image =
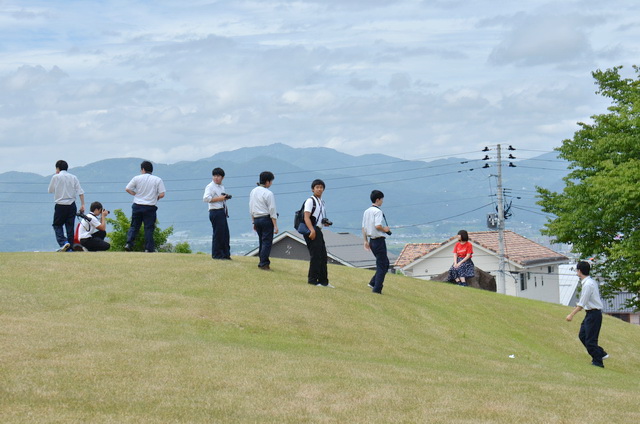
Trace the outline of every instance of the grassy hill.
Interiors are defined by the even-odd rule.
[[[388,276],[383,296],[372,295],[366,287],[371,272],[330,265],[330,278],[335,290],[306,285],[307,262],[273,259],[271,274],[258,270],[256,258],[237,257],[232,261],[213,261],[206,255],[111,253],[101,254],[1,253],[0,262],[0,423],[203,423],[208,422],[473,423],[626,423],[639,421],[638,394],[640,390],[640,328],[606,316],[600,342],[611,355],[604,370],[593,366],[576,336],[582,316],[570,323],[563,321],[570,308],[398,276]]]

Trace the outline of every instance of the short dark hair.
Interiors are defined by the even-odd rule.
[[[62,160],[58,160],[55,165],[56,168],[62,171],[63,169],[64,171],[68,170],[68,164],[66,161]]]
[[[269,171],[262,171],[259,177],[259,184],[263,185],[270,181],[273,181],[275,177],[273,173]]]
[[[320,185],[324,188],[322,189],[326,188],[324,181],[320,179],[316,179],[312,181],[311,186],[311,188],[312,190],[315,186]]]
[[[384,194],[381,191],[377,190],[373,190],[370,195],[371,202],[374,203],[379,199],[380,199],[384,198]]]
[[[149,161],[143,161],[140,166],[141,166],[141,169],[144,169],[146,173],[152,173],[153,171],[153,164]]]
[[[223,169],[218,167],[217,167],[212,170],[212,176],[218,175],[224,177],[225,177],[225,173]]]
[[[92,212],[97,209],[103,210],[103,206],[100,202],[96,201],[95,201],[91,203],[90,207],[90,211]]]
[[[459,234],[461,238],[461,241],[468,241],[469,239],[468,232],[465,230],[461,230],[458,232],[458,236]]]
[[[576,264],[576,269],[580,271],[583,275],[588,276],[590,275],[590,270],[591,266],[589,262],[585,261],[581,261]]]

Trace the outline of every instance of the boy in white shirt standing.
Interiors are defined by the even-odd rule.
[[[132,210],[131,225],[127,235],[127,241],[125,247],[125,251],[132,251],[138,233],[142,224],[144,224],[145,252],[155,252],[155,245],[153,234],[157,217],[157,202],[164,197],[166,192],[164,184],[161,178],[152,175],[153,169],[152,163],[144,160],[141,164],[141,174],[134,177],[125,188],[126,192],[134,196],[134,202],[132,206]]]
[[[67,162],[63,160],[58,160],[55,165],[56,171],[52,178],[47,192],[54,194],[55,206],[53,223],[53,227],[57,241],[60,247],[57,251],[62,252],[70,250],[74,242],[74,226],[77,209],[75,200],[78,195],[81,202],[80,212],[84,212],[85,207],[84,198],[84,193],[76,176],[67,172],[68,168]],[[63,229],[63,225],[66,230],[66,238]]]
[[[260,174],[258,186],[252,190],[250,194],[249,205],[250,213],[254,229],[257,233],[259,238],[259,256],[260,260],[258,266],[262,270],[270,270],[270,263],[269,256],[271,251],[274,234],[278,234],[277,217],[278,217],[274,194],[269,190],[275,177],[270,171],[265,171]]]
[[[304,222],[309,232],[303,235],[310,255],[310,262],[308,274],[308,283],[312,285],[333,288],[335,287],[329,283],[327,265],[328,255],[321,227],[333,225],[326,217],[325,201],[321,199],[325,188],[325,184],[321,179],[316,179],[311,184],[313,196],[307,199],[304,204]]]
[[[209,217],[212,227],[212,258],[222,260],[230,260],[230,233],[227,219],[228,213],[226,201],[233,197],[225,192],[225,188],[222,184],[225,174],[222,168],[217,167],[212,170],[212,182],[207,185],[203,197],[203,201],[208,203]]]

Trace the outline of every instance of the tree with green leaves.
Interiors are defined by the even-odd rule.
[[[130,220],[121,209],[116,209],[113,213],[115,218],[108,218],[107,221],[112,226],[113,230],[108,235],[111,241],[111,251],[124,251],[124,247],[127,239],[127,234],[131,224]],[[174,251],[173,246],[167,243],[167,239],[173,232],[173,227],[171,226],[162,231],[156,224],[154,231],[154,240],[159,252]],[[144,251],[144,232],[140,231],[134,243],[133,251]],[[183,245],[181,251],[189,250],[190,254],[190,249],[187,242],[186,250]]]
[[[574,251],[584,258],[594,258],[594,272],[603,279],[602,293],[606,297],[621,291],[626,291],[636,295],[628,305],[640,310],[640,67],[633,66],[637,78],[623,78],[620,74],[621,66],[603,71],[599,70],[592,73],[598,88],[597,93],[612,100],[608,113],[592,116],[593,124],[579,123],[580,129],[575,132],[573,139],[564,140],[562,146],[557,149],[560,157],[569,161],[570,172],[564,179],[565,187],[561,194],[537,187],[543,212],[555,215],[545,226],[543,233],[552,236],[557,242],[571,244]]]

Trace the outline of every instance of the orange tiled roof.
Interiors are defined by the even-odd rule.
[[[525,266],[534,264],[570,260],[566,256],[556,252],[512,231],[504,231],[505,258]],[[455,236],[442,243],[411,243],[406,245],[395,263],[396,268],[401,268],[424,256],[438,247],[449,242],[455,238]],[[499,248],[498,231],[485,231],[483,232],[469,232],[469,240],[474,244],[480,246],[498,254]]]
[[[514,262],[524,265],[531,265],[539,263],[569,260],[569,258],[512,231],[504,231],[504,235],[505,257]],[[483,232],[475,232],[469,233],[469,238],[472,242],[497,253],[499,250],[498,231],[485,231]]]
[[[434,249],[440,246],[442,243],[409,243],[404,246],[402,251],[393,265],[397,268],[401,268],[409,264],[415,260],[425,255]]]

